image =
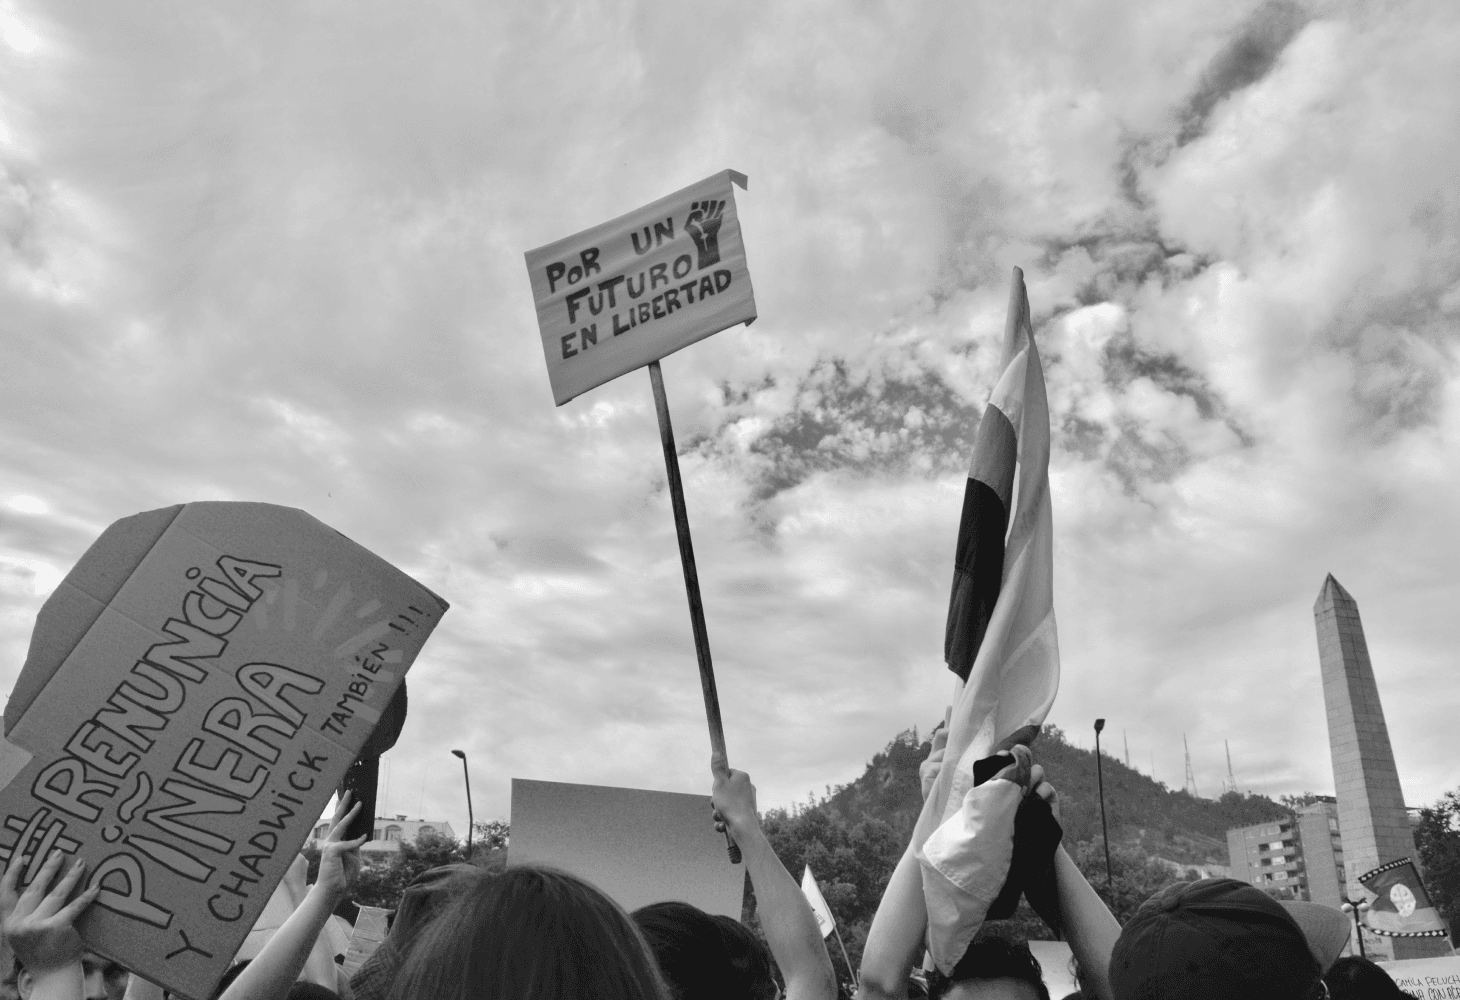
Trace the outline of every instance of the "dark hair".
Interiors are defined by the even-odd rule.
[[[388,935],[350,979],[350,985],[356,1000],[383,1000],[406,957],[412,949],[415,939],[456,895],[468,891],[481,880],[492,876],[481,869],[467,864],[453,864],[429,870],[417,876],[404,891],[397,907],[388,918]]]
[[[1401,990],[1385,970],[1373,962],[1358,956],[1346,956],[1335,961],[1323,978],[1328,988],[1329,996],[1334,1000],[1406,1000],[1410,995]]]
[[[777,991],[771,958],[764,944],[739,922],[722,915],[712,915],[684,902],[662,902],[640,908],[632,915],[654,955],[672,996],[677,1000],[769,1000]]]
[[[571,874],[544,867],[523,865],[482,880],[454,898],[417,938],[388,994],[392,1000],[475,1000],[486,997],[511,997],[515,1000],[555,1000],[560,997],[592,997],[607,1000],[665,1000],[664,986],[647,945],[623,909],[598,889]]]
[[[974,941],[948,976],[934,970],[928,974],[928,994],[931,1000],[939,1000],[957,983],[970,980],[1012,979],[1028,983],[1034,989],[1039,1000],[1050,1000],[1049,992],[1043,980],[1041,966],[1026,943],[1013,943],[995,934]]]

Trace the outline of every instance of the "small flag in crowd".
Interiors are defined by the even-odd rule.
[[[1447,934],[1442,919],[1431,903],[1411,859],[1406,857],[1383,865],[1359,877],[1360,883],[1378,897],[1370,903],[1367,919],[1367,926],[1377,934],[1396,937],[1441,937]]]
[[[805,866],[801,887],[814,914],[823,939],[830,936],[835,929],[835,923],[828,906],[809,867]]]
[[[1009,873],[1011,857],[983,849],[999,837],[976,836],[986,824],[1011,826],[1020,796],[1006,781],[974,786],[974,763],[1017,744],[1030,744],[1050,710],[1059,684],[1059,658],[1053,601],[1052,514],[1048,478],[1050,439],[1048,403],[1022,272],[1014,269],[999,377],[980,422],[965,492],[945,640],[945,661],[958,678],[943,766],[919,816],[912,843],[922,870],[924,898],[929,916],[928,946],[936,965],[946,974],[961,956]],[[965,888],[976,883],[990,887],[986,898]]]

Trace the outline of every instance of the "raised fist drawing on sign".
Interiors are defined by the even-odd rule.
[[[718,234],[723,220],[724,200],[711,200],[702,202],[693,202],[683,227],[689,234],[697,247],[698,259],[697,269],[701,269],[719,262]]]

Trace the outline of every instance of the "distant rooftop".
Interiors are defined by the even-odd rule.
[[[380,854],[397,852],[401,842],[412,843],[422,834],[433,833],[450,840],[456,840],[457,836],[447,820],[408,819],[404,813],[391,816],[376,816],[372,840],[366,842],[361,848],[362,853]],[[307,843],[316,844],[327,836],[330,828],[329,820],[321,820],[312,830]]]

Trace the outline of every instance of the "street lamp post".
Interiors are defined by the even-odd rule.
[[[1343,896],[1343,902],[1341,906],[1342,911],[1350,916],[1354,922],[1354,929],[1361,959],[1366,957],[1362,930],[1364,925],[1364,917],[1370,908],[1368,901],[1354,902]]]
[[[469,863],[472,855],[472,839],[474,827],[474,820],[466,755],[463,750],[453,749],[452,754],[461,759],[465,781],[469,820],[466,855]]]
[[[1104,718],[1097,718],[1094,725],[1096,749],[1097,775],[1102,823],[1102,834],[1106,864],[1107,882],[1107,894],[1112,911],[1115,906],[1110,858],[1105,802],[1103,792],[1103,770],[1101,762],[1100,741],[1100,734],[1104,727],[1105,722]]]

